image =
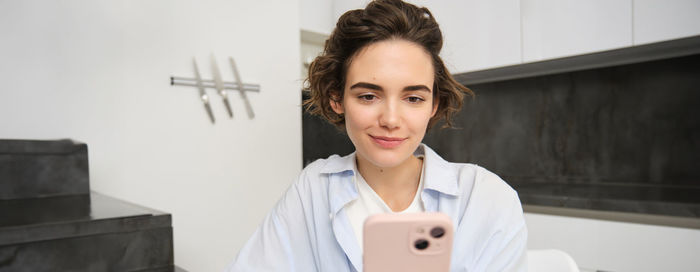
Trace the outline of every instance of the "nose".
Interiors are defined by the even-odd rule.
[[[387,101],[383,106],[380,114],[379,121],[379,125],[388,129],[391,130],[398,128],[401,125],[400,110],[396,102],[391,101]]]

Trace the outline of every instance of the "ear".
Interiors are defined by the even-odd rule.
[[[439,103],[437,99],[436,99],[434,103],[433,102],[433,106],[431,114],[431,118],[434,117],[434,116],[436,113],[437,112]]]
[[[339,114],[343,114],[344,112],[344,108],[341,102],[339,102],[331,98],[329,101],[331,107],[335,113]]]

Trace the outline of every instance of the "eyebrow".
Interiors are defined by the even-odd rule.
[[[372,90],[383,91],[382,87],[378,85],[365,82],[358,82],[350,87],[350,89],[359,88],[363,88]],[[402,90],[407,91],[425,91],[430,93],[431,89],[424,85],[410,85],[412,86],[407,86]]]

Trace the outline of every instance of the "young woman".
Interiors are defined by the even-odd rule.
[[[235,262],[228,268],[233,271],[362,271],[362,224],[366,217],[374,213],[427,212],[441,212],[451,216],[455,227],[454,246],[451,261],[451,271],[526,271],[525,255],[527,232],[519,199],[515,191],[496,175],[476,165],[449,163],[421,142],[428,128],[441,119],[450,125],[450,117],[461,108],[464,93],[472,93],[452,78],[439,56],[442,45],[442,35],[435,20],[429,11],[398,0],[382,0],[369,3],[365,9],[349,11],[340,18],[321,55],[310,65],[308,81],[311,98],[305,102],[311,112],[320,115],[346,132],[357,151],[342,158],[336,155],[312,163],[306,167],[240,252]]]

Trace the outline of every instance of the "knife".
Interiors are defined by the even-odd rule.
[[[249,118],[249,119],[253,119],[255,115],[253,111],[252,107],[248,99],[244,89],[244,85],[239,73],[237,67],[233,58],[229,56],[229,59],[237,86],[238,86],[239,93],[245,104],[247,113]]]
[[[205,91],[200,74],[198,68],[197,64],[195,59],[193,57],[193,62],[195,75],[196,79],[196,84],[199,91],[199,96],[202,101],[206,111],[212,124],[216,122],[215,121],[211,107],[210,108],[209,98]]]
[[[212,71],[214,78],[215,88],[219,94],[222,98],[223,102],[230,117],[231,118],[233,118],[233,113],[228,98],[227,93],[224,89],[224,84],[219,70],[216,61],[215,57],[212,53],[211,58],[212,67]]]

